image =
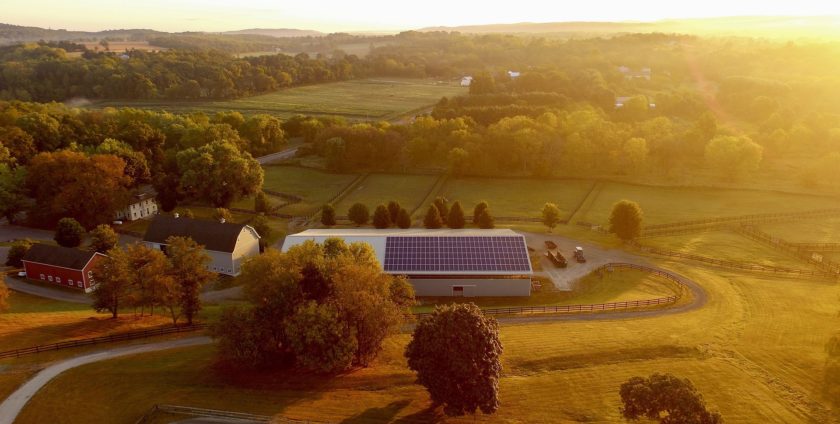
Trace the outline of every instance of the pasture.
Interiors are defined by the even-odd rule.
[[[443,96],[455,96],[466,93],[466,88],[447,83],[439,84],[434,80],[394,78],[380,78],[357,80],[301,86],[279,90],[271,93],[233,100],[219,101],[182,102],[162,100],[146,101],[110,101],[93,103],[92,107],[129,107],[160,110],[179,113],[203,112],[211,114],[222,111],[238,111],[244,114],[254,114],[265,113],[281,117],[287,117],[297,114],[316,116],[340,116],[352,120],[391,120],[414,111],[432,106]]]
[[[265,173],[264,189],[302,197],[302,202],[294,203],[280,208],[279,212],[292,215],[305,215],[316,211],[359,176],[355,174],[334,174],[307,168],[280,166],[266,166]]]
[[[536,218],[541,216],[541,210],[546,202],[553,202],[560,208],[564,220],[585,197],[592,185],[592,182],[583,180],[558,180],[486,178],[450,178],[438,194],[443,196],[452,201],[459,200],[467,213],[471,215],[473,207],[481,201],[487,201],[493,215],[499,217],[527,217]]]
[[[435,183],[437,176],[431,175],[372,174],[371,174],[354,187],[335,207],[338,215],[342,216],[347,214],[348,209],[355,203],[361,203],[366,205],[372,213],[379,204],[386,204],[392,200],[396,200],[403,207],[410,212],[424,200],[425,196]]]
[[[607,224],[613,205],[624,198],[639,203],[644,213],[644,224],[648,225],[718,217],[725,217],[751,214],[793,212],[840,207],[840,199],[831,197],[753,190],[649,186],[617,183],[603,183],[600,188],[593,193],[594,198],[590,206],[581,213],[582,220],[598,224]]]
[[[666,371],[693,380],[712,409],[719,410],[728,423],[828,422],[836,418],[822,394],[826,341],[840,326],[836,319],[838,284],[817,280],[792,280],[716,270],[662,261],[660,265],[696,280],[709,292],[706,307],[684,314],[629,320],[612,319],[587,321],[533,322],[526,320],[506,320],[501,327],[504,368],[500,388],[502,406],[495,415],[445,419],[429,408],[429,397],[407,368],[402,354],[408,335],[390,338],[375,365],[333,377],[304,376],[282,371],[255,373],[231,373],[215,367],[212,347],[196,347],[92,364],[66,372],[37,393],[18,419],[20,423],[52,422],[73,423],[96,421],[132,422],[155,403],[170,403],[333,422],[444,422],[561,422],[565,421],[620,422],[618,386],[631,377]],[[97,399],[98,408],[90,408],[84,399]]]
[[[816,243],[840,243],[840,217],[829,218],[816,220],[809,219],[798,222],[786,223],[771,223],[760,225],[761,230],[786,241],[797,243],[801,242]]]

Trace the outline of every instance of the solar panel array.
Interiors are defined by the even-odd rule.
[[[414,272],[461,272],[468,271],[489,272],[496,271],[530,273],[529,257],[524,240],[521,236],[463,236],[459,237],[447,236],[387,236],[384,263],[384,271],[389,272],[409,273]]]

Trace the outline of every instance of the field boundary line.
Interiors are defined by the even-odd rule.
[[[603,188],[603,183],[599,181],[593,181],[591,186],[587,193],[571,213],[566,220],[566,224],[574,222],[575,218],[579,213],[583,212],[584,215],[591,207],[595,200],[600,194]]]
[[[449,180],[449,173],[441,173],[438,177],[434,184],[428,190],[425,195],[415,207],[410,211],[409,216],[412,217],[426,204],[431,204],[433,200],[442,189]]]

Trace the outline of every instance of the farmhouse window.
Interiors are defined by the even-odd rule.
[[[80,281],[77,282],[77,287],[81,288],[83,287],[83,283]]]
[[[74,283],[73,279],[69,279],[68,282],[68,283],[70,286],[74,285]]]
[[[61,283],[61,279],[60,277],[56,277],[56,279],[55,277],[56,283]]]
[[[40,278],[41,280],[45,280],[45,276],[44,274],[40,274]]]
[[[48,277],[48,281],[52,282],[53,280],[53,276],[51,275],[49,276]]]

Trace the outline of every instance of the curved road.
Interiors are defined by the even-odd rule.
[[[208,344],[212,341],[209,337],[202,336],[142,345],[125,347],[105,350],[99,352],[83,355],[62,361],[49,366],[41,371],[14,392],[0,404],[0,423],[13,423],[17,416],[29,400],[45,385],[51,380],[63,372],[76,367],[99,361],[117,358],[124,356],[176,348]]]

